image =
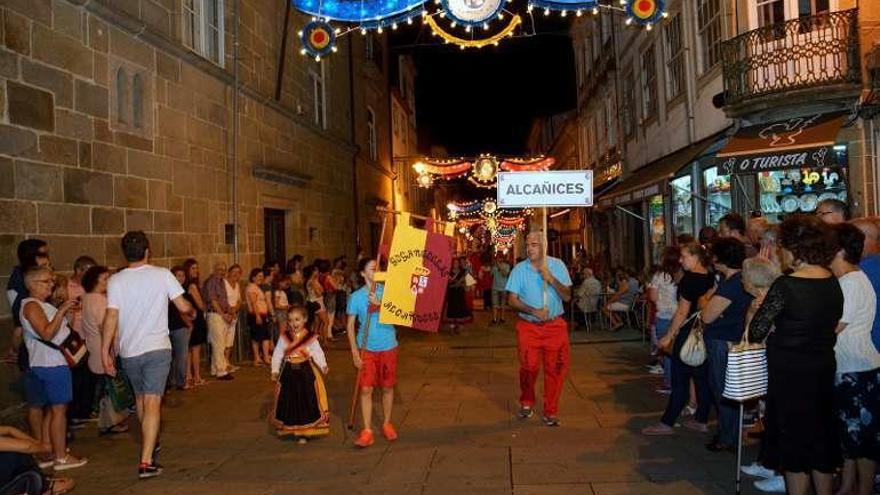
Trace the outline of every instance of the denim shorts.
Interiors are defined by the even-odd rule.
[[[72,383],[72,373],[67,365],[50,367],[31,367],[25,374],[24,380],[26,400],[29,406],[37,407],[66,404],[72,401],[73,396]]]
[[[127,358],[121,358],[123,368],[130,381],[136,395],[163,395],[172,360],[172,349],[162,349]]]

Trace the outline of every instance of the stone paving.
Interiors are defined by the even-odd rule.
[[[333,417],[332,436],[303,445],[275,438],[265,420],[273,388],[265,368],[243,367],[233,382],[212,382],[194,392],[175,392],[168,397],[164,410],[162,462],[167,470],[160,478],[139,482],[136,477],[137,449],[133,434],[98,439],[93,426],[78,432],[73,452],[91,457],[87,467],[67,472],[79,482],[76,493],[92,495],[115,494],[384,494],[525,495],[716,494],[733,493],[734,455],[709,453],[702,446],[709,438],[683,430],[673,437],[647,438],[638,433],[640,428],[658,419],[666,399],[653,391],[658,380],[645,373],[647,347],[636,333],[577,332],[573,338],[572,365],[562,400],[560,428],[542,427],[537,416],[525,423],[515,418],[517,390],[514,332],[510,326],[489,328],[479,323],[458,334],[429,335],[403,329],[398,391],[394,415],[401,439],[390,445],[378,435],[375,445],[363,451],[352,447],[353,432],[345,430],[353,376],[346,343],[336,341],[327,351],[331,370],[328,379]],[[743,493],[753,493],[749,480]]]

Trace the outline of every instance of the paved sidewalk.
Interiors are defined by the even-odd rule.
[[[560,428],[542,427],[538,415],[525,423],[516,419],[517,371],[513,328],[473,325],[459,335],[429,335],[403,329],[398,391],[394,415],[401,439],[390,445],[378,434],[375,446],[360,452],[351,446],[353,433],[344,428],[349,406],[353,373],[346,344],[341,340],[327,349],[330,366],[328,381],[333,415],[332,436],[303,445],[274,438],[265,420],[272,390],[266,368],[243,368],[232,382],[212,382],[194,392],[172,393],[165,403],[162,462],[167,470],[161,478],[140,482],[136,478],[137,450],[133,434],[99,439],[93,426],[78,432],[73,452],[91,457],[88,467],[66,472],[77,479],[79,494],[236,494],[419,494],[486,495],[627,494],[676,495],[733,493],[734,455],[708,453],[703,446],[708,437],[682,431],[673,437],[645,438],[637,431],[658,419],[666,399],[653,391],[658,379],[645,374],[646,348],[636,333],[577,332],[572,349],[572,367],[562,399]],[[754,493],[747,479],[744,493]]]

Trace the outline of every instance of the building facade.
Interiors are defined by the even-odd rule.
[[[419,149],[415,94],[417,71],[414,59],[409,55],[400,55],[395,60],[391,90],[392,145],[395,175],[395,190],[397,209],[425,216],[430,216],[433,205],[431,190],[418,187],[412,166],[420,155]]]
[[[77,255],[88,255],[114,268],[122,265],[119,239],[126,230],[143,230],[150,236],[154,263],[167,266],[195,256],[206,274],[215,260],[238,261],[247,268],[260,265],[266,259],[282,261],[298,252],[308,259],[354,253],[358,244],[369,251],[378,220],[374,206],[393,204],[387,52],[387,39],[353,36],[341,38],[338,53],[319,62],[299,55],[297,31],[309,20],[294,12],[286,13],[285,4],[252,0],[122,0],[91,2],[76,0],[8,0],[0,8],[0,261],[0,285],[16,263],[16,243],[29,236],[48,240],[54,268],[69,272]],[[9,308],[0,302],[0,324],[8,324]]]
[[[696,236],[703,226],[716,226],[719,218],[730,211],[768,217],[773,223],[789,213],[810,211],[823,193],[846,199],[856,213],[873,213],[873,175],[864,144],[872,139],[860,130],[860,96],[868,80],[858,69],[865,54],[865,37],[876,40],[874,6],[857,8],[846,1],[795,2],[787,0],[698,0],[694,2],[670,1],[667,5],[668,17],[651,30],[627,26],[619,15],[603,10],[601,15],[577,21],[571,29],[577,64],[580,166],[594,170],[597,205],[590,213],[594,233],[589,248],[609,266],[622,265],[641,270],[658,261],[664,248],[684,236]],[[778,124],[786,129],[774,135],[786,141],[798,130],[787,120],[838,112],[848,115],[836,121],[841,132],[825,137],[828,156],[842,157],[843,171],[837,161],[801,163],[790,170],[731,171],[730,153],[743,158],[766,155],[767,150],[749,150],[745,140],[756,124]],[[794,181],[794,171],[814,182],[816,174],[835,188],[819,191],[819,186],[780,187],[778,183]]]

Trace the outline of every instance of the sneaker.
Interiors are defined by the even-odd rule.
[[[649,374],[656,375],[662,375],[664,374],[664,370],[662,366],[658,365],[653,365],[648,367],[648,370]]]
[[[532,408],[528,406],[521,406],[521,407],[518,412],[518,417],[523,420],[531,418],[533,416],[534,412]]]
[[[368,429],[363,429],[354,443],[357,447],[364,448],[368,447],[374,443],[374,436],[372,430]]]
[[[683,415],[688,416],[692,416],[694,415],[696,411],[696,407],[692,405],[688,404],[685,408]]]
[[[671,389],[672,388],[663,386],[664,387],[659,387],[655,389],[655,392],[660,394],[663,395],[670,395],[671,393]]]
[[[62,459],[56,459],[53,464],[53,469],[56,471],[61,471],[78,468],[83,466],[88,463],[88,458],[78,458],[68,454]]]
[[[683,426],[688,429],[701,433],[708,433],[708,428],[707,424],[698,422],[692,418],[688,418],[687,420],[683,421]]]
[[[156,477],[162,474],[163,470],[162,466],[154,461],[150,463],[140,463],[138,469],[138,478],[142,480],[151,478]]]
[[[665,424],[661,423],[657,423],[657,424],[646,427],[641,430],[642,435],[652,436],[671,435],[675,433],[673,428]]]
[[[42,458],[38,457],[37,460],[37,464],[40,469],[47,469],[53,466],[54,464],[54,457],[48,457]]]
[[[384,423],[382,427],[383,436],[390,442],[397,440],[398,434],[393,426],[390,422],[388,423]]]
[[[560,423],[558,418],[554,416],[542,416],[542,421],[545,426],[552,427],[556,427],[560,426]]]
[[[750,476],[763,478],[768,479],[777,476],[777,473],[773,470],[767,468],[757,462],[753,462],[753,463],[747,466],[742,466],[741,471],[745,474]]]
[[[754,484],[755,488],[763,492],[780,493],[786,493],[785,481],[783,476],[778,475],[767,479],[755,481]]]

